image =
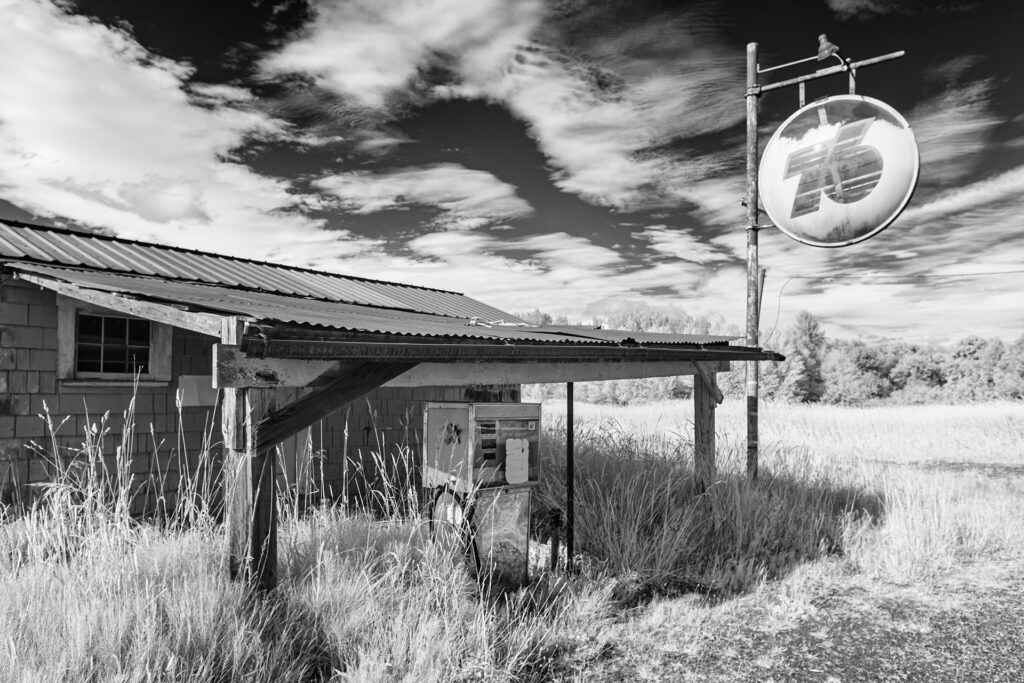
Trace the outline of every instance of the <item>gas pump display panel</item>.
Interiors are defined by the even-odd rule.
[[[465,494],[479,487],[537,484],[541,478],[539,452],[541,413],[539,404],[481,404],[427,403],[424,413],[423,485],[429,489],[454,481],[456,490]]]
[[[473,467],[477,484],[481,486],[514,485],[539,482],[539,444],[540,406],[518,404],[513,411],[500,405],[477,405],[474,417]]]

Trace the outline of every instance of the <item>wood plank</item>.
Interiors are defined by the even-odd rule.
[[[246,387],[276,387],[280,386],[303,387],[313,385],[322,377],[331,373],[338,375],[355,368],[358,364],[327,360],[282,359],[251,357],[242,353],[237,345],[215,344],[213,352],[213,386],[219,388]]]
[[[576,382],[687,375],[698,373],[697,364],[688,361],[616,362],[602,361],[597,362],[509,362],[443,363],[421,363],[385,383],[389,387],[493,385]],[[333,377],[353,372],[360,365],[356,362],[252,357],[243,353],[234,345],[216,344],[214,348],[214,387],[229,387],[314,386],[328,381]],[[707,373],[729,371],[729,361],[702,361]]]
[[[724,399],[724,395],[719,388],[715,374],[716,371],[706,362],[695,362],[697,373],[704,383],[710,390],[715,401],[719,405],[723,403]]]
[[[366,363],[265,417],[257,424],[255,432],[256,450],[260,452],[276,445],[293,434],[356,400],[391,379],[410,369],[411,365],[407,363]]]
[[[223,390],[221,407],[222,431],[225,447],[224,477],[229,569],[230,578],[244,581],[263,594],[277,585],[277,524],[275,463],[276,449],[256,452],[253,430],[256,420],[273,407],[274,390],[240,388]],[[241,333],[242,325],[238,318],[230,317],[222,325],[221,338],[227,341],[235,341]]]
[[[694,468],[699,487],[703,490],[715,480],[716,475],[715,410],[716,404],[714,395],[708,383],[699,374],[694,377]]]
[[[590,344],[558,343],[515,343],[503,341],[481,342],[440,341],[396,342],[379,342],[326,339],[264,338],[247,334],[241,345],[243,352],[257,357],[417,363],[434,362],[452,363],[457,362],[582,362],[611,361],[654,362],[785,360],[780,354],[759,349],[715,344],[704,346],[637,346],[600,343]]]
[[[277,450],[273,448],[265,449],[253,448],[252,444],[257,441],[253,430],[246,452],[249,460],[248,480],[251,492],[252,507],[249,552],[252,559],[248,570],[250,583],[263,593],[276,588],[278,556],[277,548],[278,534],[276,474]],[[248,389],[247,393],[249,408],[248,425],[258,424],[258,417],[274,410],[274,391],[265,389]]]
[[[115,293],[81,287],[40,276],[20,272],[16,275],[21,279],[77,300],[123,313],[212,336],[220,337],[222,315],[181,310],[171,305],[139,300]]]
[[[246,446],[245,418],[246,402],[244,394],[239,394],[235,388],[227,388],[220,392],[222,401],[221,408],[222,434],[223,440],[227,448],[237,451],[245,450]],[[220,335],[222,340],[230,344],[235,344],[240,340],[244,327],[242,322],[236,315],[222,318]],[[214,387],[217,386],[214,379]]]

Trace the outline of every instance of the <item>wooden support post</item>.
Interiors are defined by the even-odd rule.
[[[704,490],[713,482],[716,476],[715,449],[715,409],[717,404],[716,395],[717,388],[700,374],[696,374],[694,378],[694,467],[699,489]]]
[[[273,390],[236,389],[234,399],[224,400],[222,417],[225,427],[226,522],[228,527],[229,569],[232,579],[242,579],[263,593],[276,587],[277,568],[276,449],[256,450],[254,446],[256,442],[253,426],[260,415],[273,406]],[[231,447],[238,434],[242,436],[243,448],[237,449]],[[227,405],[233,401],[235,406]]]
[[[221,418],[225,460],[223,469],[228,543],[229,570],[231,578],[243,580],[261,592],[269,591],[277,585],[276,449],[258,449],[254,425],[273,405],[274,389],[229,388],[222,390]],[[221,337],[224,344],[236,344],[241,339],[243,324],[236,316],[223,319]]]
[[[574,573],[574,452],[574,417],[573,413],[574,401],[574,384],[570,381],[566,386],[567,395],[566,414],[566,546],[567,556],[566,569],[567,573]]]
[[[365,363],[334,379],[329,383],[277,410],[272,405],[276,389],[240,388],[223,389],[222,426],[226,455],[225,466],[229,555],[229,569],[232,578],[244,580],[262,593],[271,590],[277,585],[277,547],[276,446],[294,434],[413,367],[410,363]],[[226,324],[221,336],[225,344],[235,344],[241,335],[240,324]]]

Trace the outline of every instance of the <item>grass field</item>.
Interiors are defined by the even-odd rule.
[[[692,480],[691,406],[684,401],[633,407],[577,406],[577,576],[547,573],[538,551],[531,586],[516,593],[483,595],[456,558],[426,541],[423,519],[374,519],[333,509],[320,509],[300,518],[282,509],[280,589],[262,602],[226,579],[223,532],[195,509],[181,510],[163,527],[134,522],[104,477],[58,483],[47,492],[47,504],[23,515],[5,514],[0,530],[0,681],[127,680],[348,680],[359,681],[666,680],[908,680],[885,672],[894,656],[871,659],[906,640],[908,652],[935,634],[940,615],[989,600],[1022,565],[1024,481],[1024,404],[874,408],[765,405],[762,410],[762,476],[753,485],[741,475],[745,456],[743,406],[727,402],[718,410],[719,482],[700,493]],[[564,408],[545,405],[547,476],[539,496],[546,505],[563,505]],[[847,676],[829,674],[821,659],[828,653],[847,662]],[[874,651],[852,644],[841,632],[879,639]],[[939,667],[930,680],[982,680]]]

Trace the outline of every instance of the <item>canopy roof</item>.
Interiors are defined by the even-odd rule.
[[[353,277],[66,230],[0,221],[0,264],[18,276],[72,297],[99,303],[142,302],[182,313],[163,320],[218,336],[219,318],[236,317],[248,323],[240,345],[244,352],[273,357],[368,360],[401,358],[416,361],[550,361],[679,360],[774,360],[780,356],[757,349],[729,345],[730,337],[607,330],[592,326],[539,326],[527,324],[514,315],[458,293]],[[148,309],[134,308],[134,313],[145,316]]]

